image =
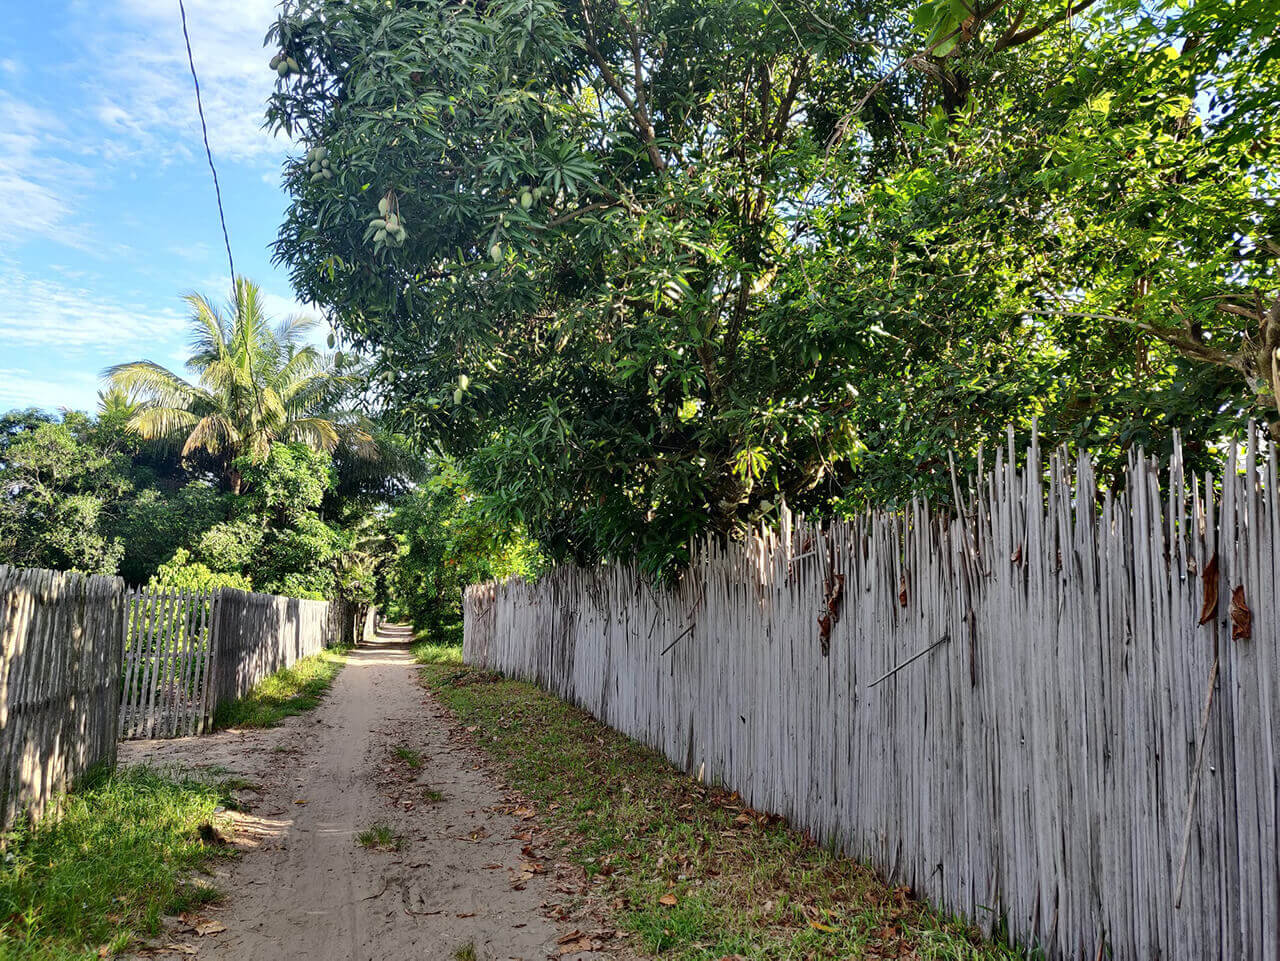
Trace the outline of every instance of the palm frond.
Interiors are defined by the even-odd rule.
[[[341,438],[337,426],[332,421],[322,417],[307,417],[289,421],[283,432],[284,439],[302,442],[313,448],[332,451],[339,445]]]
[[[136,412],[128,422],[128,428],[148,440],[157,440],[174,439],[186,433],[201,419],[189,410],[182,408],[159,406],[150,406]]]
[[[284,348],[296,348],[305,343],[305,335],[319,325],[319,320],[313,316],[299,314],[285,319],[278,323],[274,332],[275,339]]]
[[[290,397],[297,393],[301,386],[319,376],[328,378],[331,365],[328,358],[313,347],[307,346],[292,354],[278,372],[276,380],[283,396]]]
[[[182,456],[188,456],[197,449],[203,449],[214,455],[237,452],[241,438],[234,424],[222,413],[213,413],[197,420],[182,449]]]
[[[160,364],[147,360],[143,360],[108,367],[103,372],[103,377],[113,389],[118,389],[145,403],[168,407],[187,407],[199,400],[208,398],[207,394]]]
[[[190,322],[192,327],[191,338],[192,357],[188,360],[188,367],[194,372],[199,371],[205,364],[213,362],[225,354],[230,333],[230,325],[209,300],[202,295],[192,293],[183,298],[192,309]]]

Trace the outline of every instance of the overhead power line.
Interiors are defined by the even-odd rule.
[[[203,109],[199,82],[194,62],[183,0],[178,0],[189,65],[195,91],[197,106],[208,163],[212,175],[219,215],[231,276],[233,296],[239,299],[236,290],[236,275],[225,217],[218,178],[210,146],[207,125]]]

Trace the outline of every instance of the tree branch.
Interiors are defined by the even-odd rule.
[[[589,11],[589,4],[583,3],[582,9],[586,30],[585,44],[588,54],[600,70],[603,78],[611,90],[617,95],[633,118],[652,164],[659,173],[668,167],[657,146],[656,135],[648,114],[647,103],[642,81],[638,40],[634,26],[626,18],[622,17],[632,39],[632,55],[634,64],[637,101],[627,92],[616,73],[600,51]]]
[[[1011,34],[1007,32],[992,48],[992,52],[997,52],[1030,41],[1064,20],[1092,6],[1098,0],[1079,0],[1069,4],[1066,8],[1035,27]]]

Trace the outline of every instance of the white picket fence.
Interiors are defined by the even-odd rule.
[[[1054,453],[1045,469],[1036,445],[1018,470],[1011,447],[957,499],[959,514],[941,514],[919,500],[903,513],[875,511],[824,527],[794,518],[733,543],[706,542],[675,586],[651,585],[628,564],[557,569],[534,584],[516,580],[470,587],[465,597],[465,660],[535,682],[661,752],[688,771],[739,790],[750,805],[784,815],[937,903],[989,926],[1003,919],[1014,937],[1057,958],[1280,960],[1280,767],[1279,510],[1275,451],[1260,463],[1256,436],[1218,478],[1185,478],[1177,454],[1163,487],[1156,462],[1134,455],[1121,490],[1100,490],[1089,458]]]

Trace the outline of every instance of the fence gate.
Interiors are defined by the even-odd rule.
[[[205,732],[211,725],[214,704],[209,681],[214,654],[213,643],[217,599],[214,591],[160,591],[142,588],[127,592],[127,626],[123,663],[123,691],[120,707],[120,739],[188,736]]]

